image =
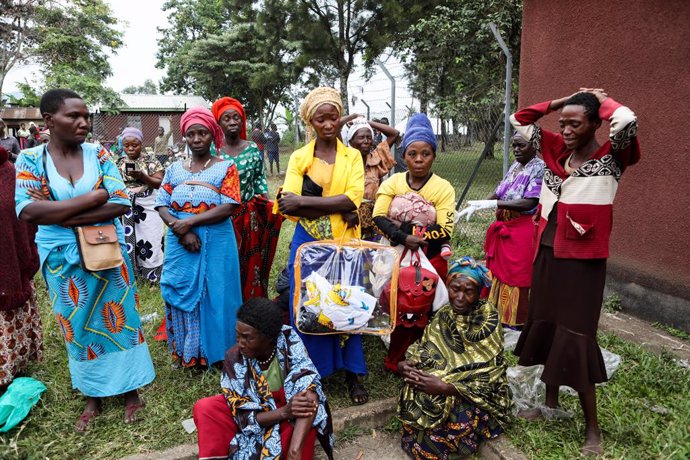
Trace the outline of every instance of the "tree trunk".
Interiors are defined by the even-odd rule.
[[[344,72],[345,71],[340,71],[339,80],[341,97],[343,105],[344,113],[340,115],[345,115],[349,113],[349,101],[348,90],[347,86],[349,77],[348,73]]]
[[[441,150],[442,152],[446,152],[447,137],[447,130],[446,123],[445,119],[441,118],[440,120],[441,128]]]

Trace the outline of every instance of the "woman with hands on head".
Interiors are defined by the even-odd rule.
[[[357,210],[362,200],[364,185],[364,168],[360,152],[343,144],[337,137],[343,108],[339,91],[324,87],[313,90],[304,100],[300,109],[301,117],[309,129],[309,136],[314,139],[293,153],[290,157],[284,183],[277,201],[277,210],[297,223],[291,244],[288,265],[291,288],[291,303],[294,298],[294,266],[297,249],[304,243],[318,240],[333,239],[347,241],[360,237]],[[325,377],[340,369],[345,369],[351,399],[354,404],[364,404],[368,399],[368,393],[362,382],[361,376],[367,372],[360,335],[344,336],[346,340],[335,334],[326,336],[300,335],[321,376]],[[292,304],[289,311],[291,324],[295,327],[294,310]]]
[[[640,160],[636,115],[628,108],[613,100],[602,89],[582,88],[573,95],[533,105],[510,116],[514,128],[540,152],[545,163],[545,168],[538,210],[537,248],[534,263],[527,321],[515,349],[520,365],[545,365],[541,378],[546,385],[546,407],[558,407],[559,386],[565,385],[577,390],[585,419],[585,439],[581,452],[586,455],[602,454],[601,436],[597,416],[595,384],[608,380],[603,359],[596,337],[606,277],[606,260],[609,255],[609,241],[613,220],[613,203],[621,176],[627,167]],[[560,133],[549,132],[535,124],[540,118],[559,109]],[[603,119],[610,123],[609,140],[600,145],[595,137]],[[540,413],[523,413],[526,418],[538,417]]]
[[[39,227],[35,240],[38,250],[42,274],[45,279],[55,316],[66,345],[72,386],[87,397],[86,407],[75,424],[76,432],[86,432],[102,410],[101,398],[125,394],[125,423],[135,422],[144,404],[137,393],[139,388],[153,381],[155,372],[141,326],[136,304],[136,285],[129,259],[125,250],[124,234],[119,218],[131,207],[125,185],[116,166],[104,148],[85,142],[89,127],[89,110],[78,93],[65,89],[47,91],[41,98],[40,109],[51,136],[49,143],[25,150],[20,154],[16,166],[15,206],[18,217]],[[92,272],[83,269],[73,226],[100,226],[114,223],[124,262],[120,267]]]
[[[367,120],[358,114],[352,114],[341,118],[341,124],[346,126],[343,140],[345,144],[360,151],[364,164],[364,197],[358,211],[362,234],[362,239],[370,241],[378,241],[381,237],[374,224],[372,216],[377,192],[383,177],[387,175],[396,163],[389,148],[395,143],[399,136],[399,131],[392,127],[382,123]],[[387,136],[377,145],[373,144],[374,128]]]
[[[491,284],[490,272],[473,259],[466,256],[451,263],[446,282],[449,293],[449,303],[437,312],[425,330],[422,338],[408,348],[406,359],[397,364],[404,383],[399,402],[399,416],[403,424],[402,448],[415,459],[442,458],[458,458],[474,454],[481,441],[498,436],[510,421],[511,416],[512,398],[506,375],[507,366],[504,359],[503,334],[497,311],[490,301],[482,302],[480,298],[481,292]]]
[[[537,150],[517,131],[512,140],[515,161],[488,200],[468,201],[468,206],[459,213],[458,218],[465,216],[468,221],[475,211],[481,209],[495,209],[496,221],[487,229],[484,247],[487,266],[493,274],[493,281],[489,298],[500,312],[502,325],[517,329],[521,328],[527,319],[533,260],[535,244],[534,237],[534,222],[533,218],[536,213],[544,174],[544,162],[536,156]]]
[[[237,344],[228,350],[225,357],[221,379],[222,394],[197,401],[192,412],[198,432],[199,458],[206,458],[283,458],[291,460],[313,459],[316,438],[332,460],[333,435],[330,412],[318,373],[297,333],[291,327],[282,325],[282,311],[276,304],[265,298],[254,298],[245,302],[237,313]]]
[[[192,157],[185,161],[177,161],[167,168],[156,203],[156,208],[168,228],[161,285],[161,293],[166,306],[166,320],[168,344],[176,364],[183,367],[205,367],[221,361],[224,353],[235,341],[235,313],[242,302],[237,246],[230,216],[240,201],[239,175],[234,162],[213,157],[210,151],[212,141],[222,146],[223,135],[210,110],[199,107],[188,110],[181,118],[181,127]]]

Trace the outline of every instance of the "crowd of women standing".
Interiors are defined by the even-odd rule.
[[[454,187],[431,170],[436,156],[436,137],[425,114],[411,116],[402,142],[402,158],[408,169],[384,179],[395,164],[390,149],[400,134],[395,129],[344,113],[339,93],[331,88],[316,88],[302,102],[300,114],[309,131],[309,142],[290,156],[285,179],[273,203],[269,197],[262,156],[256,144],[246,139],[246,110],[236,98],[222,97],[209,109],[198,107],[186,111],[179,124],[192,156],[166,166],[142,154],[142,132],[132,126],[121,133],[125,155],[116,165],[105,150],[84,142],[89,129],[88,111],[80,95],[68,90],[50,90],[41,99],[41,111],[51,134],[50,143],[22,151],[14,168],[0,149],[1,213],[7,218],[0,240],[8,255],[0,260],[0,321],[22,336],[11,348],[0,335],[1,384],[6,385],[32,358],[41,359],[41,337],[32,276],[41,269],[66,348],[73,387],[86,396],[86,406],[74,427],[86,432],[102,409],[101,398],[125,394],[125,423],[135,422],[144,404],[136,390],[154,381],[155,373],[137,310],[136,279],[161,285],[168,347],[177,367],[222,367],[221,395],[200,400],[194,408],[201,458],[238,458],[311,458],[317,438],[331,458],[333,441],[329,407],[320,380],[342,369],[353,405],[367,402],[367,367],[360,334],[304,335],[295,328],[294,305],[289,308],[289,325],[283,325],[283,312],[267,299],[269,274],[283,218],[296,222],[288,263],[292,303],[295,298],[294,264],[298,248],[306,242],[364,238],[419,254],[445,295],[424,311],[397,317],[384,367],[403,378],[398,414],[403,424],[402,446],[413,458],[450,458],[475,452],[481,440],[497,436],[510,422],[512,405],[503,352],[503,327],[523,328],[516,350],[522,365],[545,364],[546,405],[556,407],[560,384],[578,390],[586,419],[585,454],[602,452],[593,384],[607,380],[595,335],[602,296],[615,185],[626,167],[640,159],[634,114],[598,89],[583,88],[572,96],[532,106],[513,115],[515,163],[489,198],[471,202],[458,218],[483,209],[496,209],[496,222],[488,229],[484,246],[489,270],[471,257],[453,258],[450,242],[456,220]],[[84,263],[92,245],[115,244],[118,263],[100,271]],[[534,124],[541,116],[560,108],[561,134],[551,133]],[[604,118],[611,122],[610,141],[600,146],[594,135]],[[387,137],[373,146],[375,128]],[[535,215],[539,220],[537,238],[533,240]]]

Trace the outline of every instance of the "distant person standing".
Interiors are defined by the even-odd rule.
[[[270,174],[273,175],[273,164],[275,161],[276,167],[276,176],[280,175],[279,153],[279,149],[280,137],[277,128],[276,124],[272,123],[271,122],[270,129],[265,132],[266,148],[269,163],[267,167],[267,173],[270,167]]]
[[[156,158],[162,165],[166,165],[169,161],[169,157],[168,148],[169,141],[172,134],[172,130],[166,133],[164,128],[160,125],[158,129],[158,134],[154,141],[153,152]],[[168,119],[170,123],[168,124],[172,125],[172,116],[169,116]]]
[[[42,143],[40,137],[38,128],[34,125],[33,125],[29,127],[29,136],[27,140],[26,148],[31,148]]]
[[[251,133],[251,139],[257,146],[259,150],[262,166],[264,166],[264,158],[265,150],[266,138],[263,131],[261,123],[256,123]]]
[[[29,130],[26,129],[26,125],[25,123],[21,123],[19,129],[17,133],[18,139],[20,146],[21,150],[27,148],[27,144],[30,134]]]
[[[10,135],[6,133],[6,126],[4,121],[0,118],[0,146],[4,147],[9,153],[9,160],[14,163],[21,150],[19,143],[15,137]]]

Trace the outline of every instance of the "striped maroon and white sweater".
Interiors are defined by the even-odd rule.
[[[592,157],[571,174],[566,173],[565,163],[572,152],[566,148],[562,135],[542,129],[534,123],[548,113],[551,101],[536,104],[519,111],[511,116],[511,122],[516,130],[537,149],[546,164],[539,203],[537,241],[540,241],[552,210],[557,202],[557,224],[554,242],[554,257],[559,258],[588,259],[609,258],[609,242],[613,219],[613,203],[618,187],[618,182],[625,169],[640,160],[640,150],[636,135],[637,127],[636,117],[631,110],[608,97],[601,104],[599,115],[602,120],[608,120],[610,124],[609,140],[599,147]]]

